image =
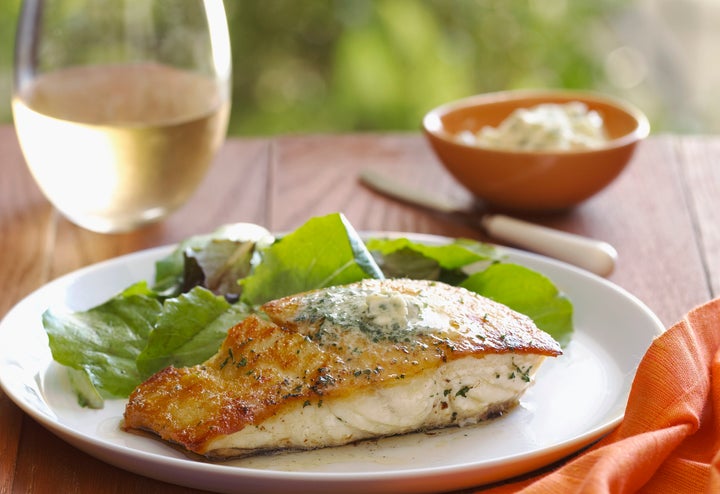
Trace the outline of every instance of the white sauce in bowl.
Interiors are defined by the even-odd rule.
[[[479,132],[463,131],[456,135],[456,139],[463,144],[500,149],[529,151],[544,150],[548,151],[563,150],[594,149],[601,146],[608,140],[606,134],[602,117],[597,111],[591,110],[582,102],[575,101],[562,104],[546,103],[530,108],[517,109],[497,127],[485,126]]]

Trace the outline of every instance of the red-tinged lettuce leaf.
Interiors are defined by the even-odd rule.
[[[431,245],[415,242],[406,238],[380,239],[375,238],[367,240],[366,247],[371,251],[386,277],[391,278],[404,278],[436,280],[455,285],[465,279],[467,275],[462,269],[479,262],[496,262],[501,259],[493,246],[468,239],[457,239],[450,243],[441,245]]]
[[[325,216],[313,218],[291,233],[277,240],[269,247],[262,251],[262,260],[257,266],[252,274],[241,281],[243,287],[242,300],[251,305],[258,305],[267,301],[310,290],[355,282],[365,278],[384,278],[383,274],[357,233],[342,214],[336,213]]]
[[[248,223],[236,223],[223,226],[211,234],[191,236],[183,241],[166,257],[155,263],[155,281],[153,289],[165,296],[174,296],[187,291],[196,286],[202,286],[220,295],[239,295],[240,287],[236,280],[247,275],[252,269],[255,249],[272,243],[273,237],[264,227]]]
[[[182,292],[186,292],[195,286],[203,286],[215,294],[229,296],[234,295],[239,297],[241,290],[238,280],[248,275],[252,267],[251,263],[255,246],[254,242],[239,242],[226,239],[213,239],[202,249],[196,251],[188,250],[185,255],[185,266]]]

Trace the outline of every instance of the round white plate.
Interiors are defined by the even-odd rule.
[[[517,407],[504,417],[480,425],[381,439],[337,448],[257,457],[216,464],[194,461],[159,441],[122,432],[118,427],[126,401],[111,399],[101,411],[80,408],[59,366],[53,362],[41,320],[42,311],[50,307],[64,307],[81,311],[102,302],[136,281],[154,278],[154,262],[169,253],[172,247],[162,247],[120,257],[76,271],[43,286],[16,305],[0,324],[0,384],[7,395],[29,415],[63,439],[95,457],[129,471],[179,485],[221,492],[271,492],[416,493],[465,488],[504,479],[542,467],[586,446],[613,429],[622,419],[633,377],[640,360],[655,337],[664,330],[660,320],[636,298],[610,282],[566,264],[511,249],[503,249],[511,259],[547,275],[573,301],[576,332],[562,357],[546,360],[536,376],[536,382]],[[400,234],[426,243],[443,243],[448,239],[428,235]]]

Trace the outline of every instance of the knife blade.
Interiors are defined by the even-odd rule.
[[[470,223],[484,231],[490,237],[522,249],[531,251],[569,263],[603,277],[607,276],[613,271],[618,255],[616,249],[606,242],[575,234],[554,229],[502,214],[481,213],[473,210],[471,202],[466,200],[454,200],[435,196],[425,191],[417,190],[370,169],[361,170],[359,178],[364,185],[391,198],[432,211],[438,212],[466,223]]]

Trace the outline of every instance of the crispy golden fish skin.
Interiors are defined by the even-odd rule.
[[[536,327],[529,318],[467,290],[437,282],[397,279],[373,280],[308,292],[266,303],[261,309],[270,320],[252,315],[229,330],[228,335],[217,354],[201,365],[185,368],[170,367],[155,374],[134,390],[125,409],[124,430],[148,431],[195,454],[215,458],[233,457],[280,449],[307,449],[344,444],[362,439],[473,422],[495,415],[514,405],[532,381],[532,377],[545,357],[562,354],[557,342]]]

